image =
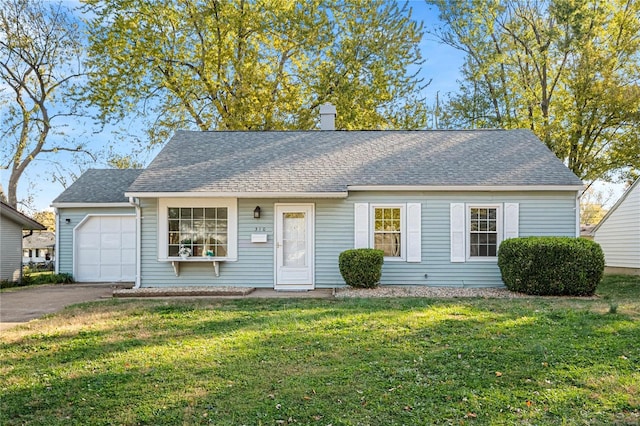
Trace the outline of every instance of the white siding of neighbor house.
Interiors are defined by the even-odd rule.
[[[108,207],[106,204],[105,207],[77,208],[58,208],[58,229],[56,229],[58,236],[58,243],[59,247],[56,247],[56,255],[58,258],[58,272],[73,274],[73,230],[79,224],[89,215],[107,215],[130,214],[135,214],[135,210],[133,207],[129,208],[125,207]],[[70,219],[70,223],[66,223],[66,219]]]
[[[629,191],[630,191],[626,196],[604,220],[595,231],[594,240],[601,245],[605,255],[605,262],[607,267],[631,268],[640,268],[640,184],[636,183]]]
[[[1,215],[0,216],[0,280],[7,280],[12,282],[21,280],[22,254],[22,226],[19,224]]]
[[[387,262],[383,265],[382,284],[445,286],[503,286],[496,261],[452,263],[450,257],[450,203],[473,203],[482,204],[519,203],[519,236],[576,236],[576,192],[530,192],[524,193],[502,192],[483,193],[473,192],[456,193],[434,192],[354,192],[346,199],[299,200],[285,199],[238,199],[238,261],[220,263],[220,277],[215,277],[211,263],[181,263],[180,274],[177,278],[170,262],[158,261],[157,204],[156,199],[142,199],[141,287],[224,285],[272,288],[274,279],[274,203],[315,203],[315,287],[320,288],[344,286],[338,267],[338,257],[341,252],[354,247],[354,203],[421,203],[421,235],[422,245],[421,262]],[[251,233],[267,233],[268,243],[251,243]],[[253,211],[256,206],[261,206],[261,219],[253,219]]]

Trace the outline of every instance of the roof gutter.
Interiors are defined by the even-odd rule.
[[[580,220],[581,222],[580,213],[580,201],[581,195],[580,191],[577,191],[576,195],[575,204],[575,210],[576,230],[576,238],[580,237]]]
[[[120,207],[131,207],[131,202],[118,202],[96,203],[74,202],[53,202],[50,206],[54,208],[89,208]]]
[[[348,192],[343,192],[128,192],[124,195],[130,198],[134,197],[139,198],[246,198],[275,198],[279,199],[292,198],[317,199],[319,198],[328,199],[332,199],[347,198]]]
[[[134,289],[140,288],[141,282],[141,209],[139,199],[133,197],[129,197],[129,204],[135,208],[136,216],[136,276],[134,285]]]
[[[577,191],[582,190],[583,185],[350,185],[347,190],[352,191],[421,191],[444,192],[506,192],[529,191]]]

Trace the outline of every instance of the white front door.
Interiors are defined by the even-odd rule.
[[[275,289],[283,290],[287,289],[294,290],[309,290],[314,288],[314,204],[275,204],[275,234],[276,238],[275,245]]]

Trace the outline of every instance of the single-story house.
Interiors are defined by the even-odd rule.
[[[23,237],[23,264],[27,264],[31,263],[38,264],[47,264],[55,259],[55,233],[50,231],[38,231],[36,232],[30,232]]]
[[[23,230],[42,230],[46,229],[43,225],[23,214],[4,202],[0,201],[0,280],[6,280],[12,282],[21,281],[22,277],[22,268]]]
[[[624,193],[616,203],[593,229],[594,240],[602,247],[605,257],[606,271],[612,273],[619,273],[640,275],[640,179],[637,179]]]
[[[244,286],[302,290],[344,286],[338,267],[338,254],[349,248],[372,247],[385,251],[382,284],[479,287],[503,285],[497,262],[497,251],[503,239],[530,235],[579,236],[578,196],[583,184],[530,130],[433,131],[178,131],[145,170],[90,170],[53,201],[59,218],[58,269],[75,275],[77,280],[134,280],[137,287],[202,286]]]

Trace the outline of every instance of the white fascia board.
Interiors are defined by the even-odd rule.
[[[50,206],[54,208],[108,208],[117,207],[115,208],[124,207],[132,207],[132,204],[128,202],[101,203],[86,203],[62,202],[57,203],[52,203]]]
[[[501,186],[481,185],[475,186],[453,185],[445,185],[441,186],[435,185],[431,186],[427,185],[361,185],[348,186],[348,191],[423,191],[446,192],[499,192],[534,191],[578,191],[582,189],[582,185],[533,185],[511,186]]]
[[[124,195],[128,197],[147,198],[255,198],[273,198],[277,199],[292,198],[301,198],[305,199],[316,198],[347,198],[349,192],[128,192]]]

